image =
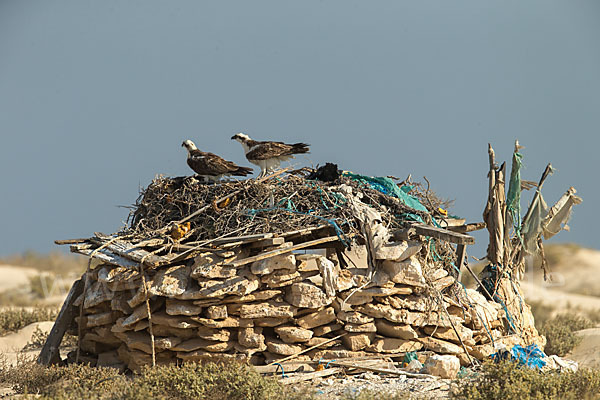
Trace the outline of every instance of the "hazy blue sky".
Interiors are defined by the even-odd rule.
[[[555,239],[599,248],[597,237],[599,194],[597,171],[600,119],[600,2],[596,0],[408,1],[181,1],[0,0],[0,255],[32,249],[44,252],[55,248],[52,240],[91,235],[94,231],[113,232],[120,228],[129,211],[117,206],[134,204],[140,186],[146,186],[157,173],[173,176],[190,174],[180,142],[189,137],[201,147],[247,166],[240,145],[228,139],[241,131],[257,138],[310,142],[312,154],[298,159],[298,164],[338,163],[341,168],[372,175],[427,176],[437,193],[457,200],[452,212],[478,222],[486,199],[487,142],[494,144],[499,160],[509,160],[515,137],[524,145],[524,178],[537,180],[547,162],[552,162],[558,172],[546,182],[544,196],[552,204],[572,184],[585,201],[577,207],[570,228]],[[488,238],[479,233],[473,255],[482,255]]]

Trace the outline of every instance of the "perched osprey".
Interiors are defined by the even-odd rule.
[[[259,176],[264,176],[269,172],[279,167],[281,162],[293,158],[295,154],[309,153],[309,145],[304,143],[286,144],[282,142],[264,141],[258,141],[252,140],[249,136],[242,133],[239,133],[230,138],[239,142],[243,146],[247,160],[261,168],[261,172]]]
[[[251,168],[238,166],[234,162],[228,161],[213,153],[200,151],[191,140],[185,140],[182,144],[188,151],[187,163],[191,169],[195,171],[198,175],[202,176],[207,180],[218,181],[221,177],[233,175],[238,176],[245,176],[253,172]]]

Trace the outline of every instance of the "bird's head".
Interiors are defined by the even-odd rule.
[[[196,150],[197,148],[195,144],[190,140],[186,140],[182,143],[182,147],[184,147],[189,151]]]
[[[239,133],[231,137],[232,140],[235,140],[241,143],[245,143],[250,140],[251,140],[249,136],[243,133]]]

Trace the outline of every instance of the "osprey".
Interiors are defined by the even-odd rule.
[[[207,180],[218,181],[221,177],[233,175],[238,176],[246,176],[252,172],[252,168],[238,166],[234,162],[228,161],[213,153],[200,151],[191,140],[185,140],[182,144],[188,151],[187,163],[191,169],[195,171],[198,175],[202,176]]]
[[[261,172],[259,176],[264,176],[269,172],[279,167],[281,162],[293,158],[295,154],[309,153],[309,145],[304,143],[286,144],[282,142],[266,141],[258,141],[252,140],[249,136],[239,132],[230,139],[240,142],[243,147],[247,160],[261,168]]]

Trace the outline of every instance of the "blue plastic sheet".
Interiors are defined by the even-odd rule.
[[[525,347],[518,345],[513,346],[511,350],[501,350],[491,355],[492,359],[496,362],[503,360],[511,360],[516,362],[520,365],[526,366],[530,368],[535,368],[539,369],[546,365],[546,363],[542,358],[547,357],[537,345],[533,344]]]

